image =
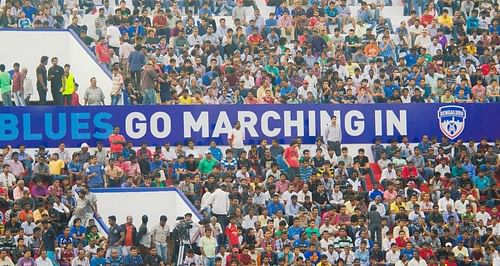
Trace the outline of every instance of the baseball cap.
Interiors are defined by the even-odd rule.
[[[448,242],[444,245],[447,247],[452,247],[452,243],[450,242]]]
[[[86,143],[82,143],[81,146],[81,148],[89,148],[89,145]]]

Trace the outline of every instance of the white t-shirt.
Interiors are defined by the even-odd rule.
[[[454,204],[456,211],[458,214],[462,214],[466,212],[466,207],[469,203],[468,199],[463,202],[460,200],[456,200]]]
[[[477,222],[482,221],[485,226],[487,226],[487,224],[491,219],[491,215],[487,212],[481,213],[483,212],[479,212],[477,213],[476,214],[476,220]]]
[[[44,260],[42,257],[38,257],[35,262],[37,264],[35,265],[42,266],[52,266],[53,264],[49,258],[47,256]]]
[[[228,137],[229,140],[232,140],[232,147],[235,148],[240,149],[244,148],[244,142],[245,138],[243,129],[241,128],[238,130],[234,128],[233,128],[230,133]]]
[[[106,30],[106,34],[109,44],[109,46],[118,48],[119,46],[120,48],[120,40],[121,34],[117,26],[108,26]]]

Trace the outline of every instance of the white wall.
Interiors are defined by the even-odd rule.
[[[168,219],[167,223],[172,230],[175,226],[176,218],[180,216],[184,217],[185,213],[193,213],[189,206],[182,199],[178,192],[170,188],[164,189],[148,189],[151,191],[146,191],[142,188],[134,189],[113,189],[113,192],[101,192],[98,190],[92,190],[95,194],[97,198],[98,211],[107,227],[107,216],[114,215],[117,217],[117,224],[123,224],[126,220],[126,216],[131,215],[137,228],[141,225],[142,221],[141,217],[147,214],[149,218],[148,227],[151,227],[157,224],[161,215],[166,215]],[[192,222],[199,223],[199,218],[193,214]]]
[[[6,65],[6,69],[10,70],[15,62],[20,63],[21,67],[27,67],[29,76],[33,82],[34,91],[31,100],[38,101],[39,97],[36,88],[36,69],[39,64],[41,56],[48,56],[49,58],[47,69],[51,66],[50,58],[58,56],[60,65],[69,64],[79,86],[80,103],[83,104],[83,98],[85,90],[90,84],[90,77],[96,77],[98,85],[104,92],[106,98],[105,103],[110,104],[110,91],[112,83],[111,77],[101,68],[94,59],[93,55],[89,54],[68,31],[22,31],[0,30],[1,49],[0,50],[0,63]],[[52,100],[52,96],[50,92],[50,83],[49,85],[48,100]]]

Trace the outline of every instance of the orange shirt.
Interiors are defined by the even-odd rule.
[[[26,221],[26,216],[29,215],[33,216],[33,211],[29,210],[28,211],[24,210],[22,210],[19,214],[19,220],[22,222]]]
[[[365,55],[369,57],[374,57],[378,56],[380,48],[376,45],[378,44],[373,44],[369,43],[371,44],[366,45],[364,51]]]
[[[123,144],[113,144],[114,141],[118,141],[125,142],[125,138],[122,135],[118,134],[113,134],[109,136],[110,147],[111,153],[122,153],[123,149]]]

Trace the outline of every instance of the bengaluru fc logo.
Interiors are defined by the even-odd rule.
[[[438,117],[440,125],[440,129],[445,136],[452,140],[458,137],[463,131],[465,127],[466,111],[464,107],[453,105],[446,105],[448,106],[443,106],[439,108],[438,113]]]

